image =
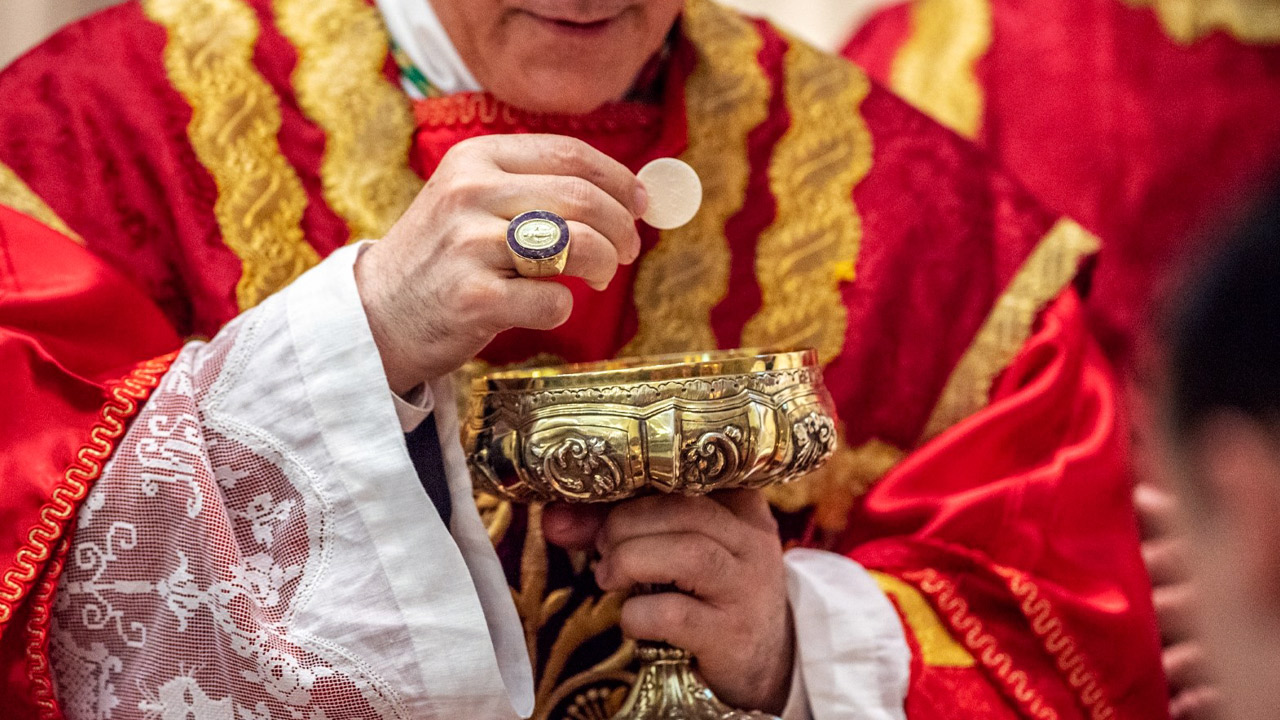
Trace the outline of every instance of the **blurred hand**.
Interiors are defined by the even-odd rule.
[[[1153,600],[1164,646],[1162,660],[1171,695],[1170,711],[1174,720],[1205,720],[1216,716],[1220,698],[1210,679],[1203,647],[1195,637],[1192,618],[1196,601],[1194,581],[1189,572],[1187,537],[1181,529],[1176,496],[1151,484],[1142,484],[1136,488],[1134,498],[1143,532],[1142,554],[1153,588]]]
[[[572,240],[565,275],[580,277],[599,290],[611,280],[619,265],[635,261],[641,244],[635,224],[647,201],[641,183],[623,165],[576,139],[550,135],[511,135],[472,138],[451,148],[405,214],[382,240],[365,250],[356,267],[357,286],[392,390],[400,394],[427,380],[448,374],[476,355],[498,333],[510,328],[552,329],[567,320],[572,309],[572,294],[560,283],[518,277],[505,243],[509,220],[528,210],[548,210],[566,218]]]
[[[793,666],[794,632],[788,603],[781,542],[766,499],[757,491],[725,491],[704,497],[654,496],[625,501],[609,507],[554,505],[544,511],[543,529],[547,540],[571,549],[597,548],[601,557],[594,570],[599,587],[608,591],[630,591],[642,584],[673,585],[682,591],[630,597],[622,607],[621,628],[631,638],[672,643],[695,654],[700,674],[723,701],[736,707],[780,713],[787,700]]]

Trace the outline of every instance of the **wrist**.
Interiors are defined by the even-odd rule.
[[[387,305],[382,299],[385,294],[382,289],[381,275],[378,270],[378,260],[381,256],[375,243],[369,243],[362,248],[355,264],[356,285],[365,315],[379,355],[388,384],[393,393],[402,397],[423,383],[425,375],[421,370],[405,360],[409,355],[399,350],[383,309]]]
[[[794,623],[791,610],[788,603],[785,622],[785,639],[782,645],[783,652],[777,657],[774,663],[775,670],[771,675],[771,682],[764,696],[765,700],[760,709],[772,715],[781,716],[790,698],[795,670],[795,636]]]

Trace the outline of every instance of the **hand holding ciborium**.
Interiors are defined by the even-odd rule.
[[[651,493],[704,494],[723,489],[759,488],[791,481],[817,469],[833,452],[837,433],[815,351],[768,353],[740,350],[631,359],[493,373],[473,380],[464,442],[476,488],[515,502],[612,502]],[[634,687],[615,720],[644,718],[681,719],[768,718],[764,714],[735,711],[719,701],[694,673],[688,653],[661,643],[639,643],[641,667]]]

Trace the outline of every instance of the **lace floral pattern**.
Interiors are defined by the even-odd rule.
[[[326,556],[326,505],[309,484],[305,469],[276,442],[208,416],[237,334],[232,330],[209,346],[192,346],[180,356],[134,424],[83,508],[55,601],[51,652],[60,703],[70,720],[309,720],[404,717],[389,694],[372,676],[337,669],[354,663],[334,663],[335,651],[292,630],[295,611],[305,600]]]

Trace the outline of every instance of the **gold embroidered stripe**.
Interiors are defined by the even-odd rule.
[[[1050,231],[1030,255],[996,303],[949,378],[925,428],[923,440],[929,440],[987,405],[993,381],[1009,364],[1027,341],[1039,312],[1061,294],[1077,273],[1081,260],[1099,249],[1098,239],[1073,221],[1062,219]]]
[[[870,575],[884,593],[895,601],[907,624],[919,645],[923,664],[930,667],[957,668],[970,668],[976,665],[974,657],[952,637],[935,611],[916,588],[900,579],[884,573],[872,571]]]
[[[840,286],[853,280],[862,234],[861,220],[852,198],[854,187],[868,174],[872,163],[872,138],[859,109],[871,86],[866,75],[852,64],[793,39],[784,59],[786,100],[792,124],[776,146],[769,170],[771,192],[777,203],[777,218],[758,240],[756,274],[762,297],[762,308],[745,326],[742,342],[745,346],[791,348],[815,347],[826,364],[843,350],[848,318]]]
[[[37,220],[49,227],[60,232],[83,245],[83,239],[77,234],[33,191],[25,183],[13,170],[0,162],[0,204],[10,208]]]
[[[681,228],[663,232],[658,245],[644,256],[637,271],[633,297],[639,320],[638,332],[621,354],[632,355],[711,349],[717,346],[710,322],[710,311],[727,293],[730,253],[724,224],[743,207],[750,171],[747,143],[748,133],[767,119],[771,85],[756,59],[763,42],[754,26],[734,12],[706,0],[688,0],[682,26],[698,53],[697,66],[686,83],[688,147],[681,158],[697,170],[704,184],[704,205],[692,222]]]
[[[1243,43],[1280,43],[1280,4],[1272,0],[1123,0],[1129,5],[1140,8],[1153,8],[1160,22],[1170,37],[1183,44],[1190,44],[1217,30],[1224,30]]]
[[[890,84],[899,95],[943,124],[969,138],[975,138],[981,126],[984,110],[984,93],[975,73],[976,63],[987,53],[992,41],[992,10],[990,0],[916,0],[911,7],[911,34],[892,63]]]
[[[274,13],[281,32],[297,47],[298,60],[292,79],[301,109],[326,133],[326,147],[320,173],[326,202],[347,222],[352,240],[380,238],[402,214],[423,184],[407,163],[415,123],[408,100],[382,73],[388,50],[388,41],[378,10],[362,0],[274,0]]]
[[[255,13],[243,0],[142,0],[146,15],[165,28],[169,36],[163,57],[170,81],[193,109],[187,135],[198,158],[213,177],[219,193],[213,209],[225,243],[241,260],[244,270],[235,292],[241,310],[251,308],[318,262],[318,254],[305,240],[300,222],[308,200],[298,176],[281,153],[277,139],[281,123],[279,98],[253,65],[253,51],[260,30]]]

